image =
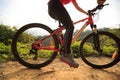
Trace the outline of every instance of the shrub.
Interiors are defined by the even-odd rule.
[[[79,52],[80,41],[76,41],[76,42],[72,44],[72,46],[73,56],[76,58],[80,57],[78,56]]]
[[[7,54],[8,52],[7,47],[4,43],[0,43],[0,54]]]

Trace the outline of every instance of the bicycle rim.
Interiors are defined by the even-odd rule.
[[[119,60],[120,56],[120,47],[119,40],[116,36],[112,34],[107,32],[100,31],[98,32],[99,38],[100,47],[102,51],[100,52],[97,51],[94,45],[94,43],[93,39],[94,33],[92,33],[85,37],[83,41],[81,42],[80,49],[80,56],[85,63],[94,68],[100,68],[98,69],[103,68],[107,68],[112,66],[116,64],[120,59]]]
[[[45,66],[49,64],[53,61],[57,54],[57,52],[53,50],[46,49],[42,48],[44,49],[35,49],[32,44],[39,40],[39,41],[52,33],[53,31],[51,29],[44,25],[40,24],[39,24],[33,23],[35,24],[30,24],[26,25],[18,30],[14,37],[12,44],[12,51],[17,61],[18,59],[19,63],[29,68],[37,69]],[[53,35],[49,37],[42,41],[42,44],[39,42],[40,43],[36,45],[40,48],[44,45],[45,47],[49,47],[50,49],[50,47],[54,49],[58,49],[58,42],[56,36],[57,35]]]

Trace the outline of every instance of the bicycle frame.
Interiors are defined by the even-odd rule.
[[[62,30],[66,29],[62,26],[58,26],[60,27],[58,28],[57,29],[53,31],[54,32],[44,38],[35,42],[34,45],[35,48],[39,50],[43,50],[41,49],[47,50],[51,50],[59,52],[61,50],[57,49],[53,48],[55,47],[46,46],[42,43],[44,40],[52,36],[57,34],[59,32],[61,34],[62,34]],[[85,28],[89,25],[93,24],[93,22],[92,15],[89,15],[88,17],[80,20],[73,23],[74,25],[79,23],[82,22],[86,21],[84,24],[74,36],[73,35],[72,43],[74,43],[81,34]],[[64,44],[64,40],[59,36],[60,43],[63,44]],[[39,47],[38,44],[43,45]]]
[[[84,18],[84,19],[75,22],[73,24],[75,24],[86,21],[83,26],[79,30],[74,36],[72,40],[72,43],[75,42],[76,40],[81,34],[85,28],[87,27],[88,25],[93,24],[93,19],[92,19],[92,16],[89,16],[88,18]],[[87,20],[87,21],[86,20]]]

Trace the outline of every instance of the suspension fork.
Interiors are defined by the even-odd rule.
[[[96,30],[96,25],[92,25],[92,27],[91,27],[94,34],[93,38],[94,48],[96,50],[99,52],[103,52],[102,51],[100,44],[99,34],[97,28]]]

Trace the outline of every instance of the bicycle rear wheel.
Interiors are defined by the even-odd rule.
[[[47,65],[51,63],[55,58],[57,54],[57,51],[51,50],[52,49],[58,49],[58,41],[56,35],[54,34],[50,36],[47,35],[49,35],[53,32],[50,28],[42,24],[34,23],[30,24],[24,26],[18,30],[14,36],[12,43],[12,52],[16,60],[21,64],[29,68],[36,69],[38,69]],[[33,47],[36,46],[39,47],[37,48]],[[46,38],[44,37],[49,36]],[[36,42],[36,45],[35,44]],[[34,46],[33,45],[34,43]]]
[[[85,63],[94,68],[97,68],[98,69],[111,67],[117,63],[118,61],[119,63],[120,57],[120,45],[119,40],[116,36],[111,33],[102,31],[98,31],[99,43],[101,50],[101,52],[97,51],[94,44],[94,38],[93,40],[94,34],[95,33],[92,33],[86,36],[81,43],[79,50],[80,50],[80,56]]]

